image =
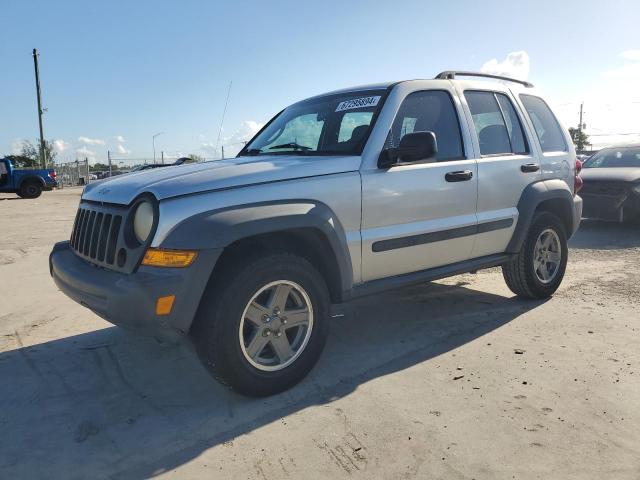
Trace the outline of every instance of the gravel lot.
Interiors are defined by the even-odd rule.
[[[0,478],[142,478],[156,475],[165,478],[304,479],[324,478],[563,479],[640,479],[640,227],[585,222],[572,241],[568,271],[560,291],[549,302],[515,300],[496,269],[362,299],[340,307],[346,316],[334,319],[326,351],[309,377],[290,392],[259,401],[232,394],[209,378],[187,347],[165,345],[118,330],[58,292],[49,276],[47,258],[53,242],[68,238],[81,191],[67,188],[30,201],[0,194]]]

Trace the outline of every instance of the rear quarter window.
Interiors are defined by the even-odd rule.
[[[561,128],[556,118],[544,100],[539,97],[524,94],[520,94],[520,98],[530,118],[539,141],[543,152],[565,152],[568,148]]]

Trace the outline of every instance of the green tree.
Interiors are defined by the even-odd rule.
[[[39,140],[36,140],[35,144],[28,140],[23,140],[21,150],[20,157],[31,160],[32,165],[23,165],[33,167],[41,165],[40,164]],[[45,139],[44,146],[46,154],[47,163],[54,163],[57,153],[54,148],[53,142],[46,140]]]
[[[7,155],[5,158],[11,161],[12,165],[16,168],[32,168],[38,166],[38,160],[20,155]]]
[[[90,170],[95,171],[106,171],[110,170],[108,164],[98,163],[94,163],[96,164],[90,165]],[[112,171],[117,170],[118,170],[118,166],[115,162],[112,165]]]
[[[588,135],[584,131],[573,127],[569,127],[569,132],[575,147],[577,151],[583,151],[589,146],[591,146]]]
[[[189,158],[194,162],[200,162],[204,161],[204,157],[200,155],[191,153],[186,157]],[[189,162],[184,162],[187,163]]]

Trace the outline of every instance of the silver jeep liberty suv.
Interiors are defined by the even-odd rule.
[[[578,229],[583,201],[576,194],[576,160],[571,138],[530,83],[472,72],[443,72],[432,80],[414,80],[350,88],[303,100],[281,111],[232,159],[143,171],[89,184],[83,192],[70,240],[56,244],[50,256],[50,270],[56,284],[65,294],[114,324],[159,336],[190,337],[204,365],[218,380],[247,395],[262,396],[283,391],[302,379],[317,361],[328,334],[330,305],[366,294],[500,265],[508,287],[520,297],[547,298],[559,287],[567,262],[567,239]],[[488,77],[492,79],[460,80],[461,76]]]

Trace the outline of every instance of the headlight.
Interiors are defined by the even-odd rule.
[[[153,227],[154,221],[154,209],[152,204],[147,201],[142,201],[137,207],[134,215],[133,226],[134,233],[137,239],[141,243],[147,241]]]

